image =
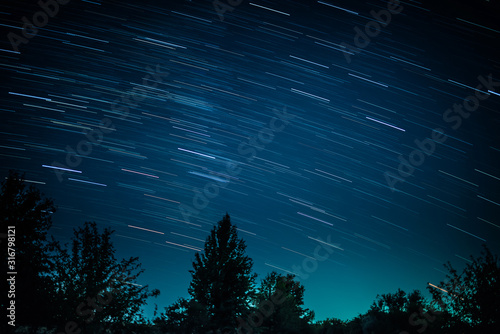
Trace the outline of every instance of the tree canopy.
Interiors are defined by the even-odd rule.
[[[446,282],[440,282],[439,287],[429,285],[428,288],[433,297],[434,304],[443,311],[450,314],[449,327],[469,327],[474,328],[479,332],[490,332],[494,329],[499,329],[498,324],[500,317],[500,260],[498,256],[493,254],[486,245],[483,245],[483,249],[480,257],[471,256],[471,262],[467,264],[461,274],[448,261],[444,266],[448,272]]]
[[[83,227],[75,228],[71,247],[63,248],[57,243],[55,249],[53,278],[59,307],[53,312],[59,324],[64,324],[70,321],[76,321],[82,329],[95,332],[99,327],[119,328],[121,323],[131,323],[141,317],[141,308],[146,302],[147,298],[159,295],[159,290],[148,291],[148,287],[136,284],[137,278],[144,272],[136,256],[119,261],[114,257],[115,250],[111,240],[113,231],[107,228],[100,234],[96,222],[86,222]]]
[[[427,284],[432,299],[427,300],[418,289],[408,293],[398,288],[395,292],[377,295],[369,310],[348,321],[343,321],[332,317],[313,324],[314,312],[304,307],[305,288],[292,274],[268,273],[256,288],[256,274],[252,272],[254,262],[246,253],[246,243],[239,236],[227,213],[210,231],[202,252],[195,253],[188,292],[189,298],[180,298],[151,323],[142,316],[142,309],[148,298],[157,296],[160,292],[138,284],[138,278],[144,271],[137,257],[117,260],[112,239],[114,231],[105,227],[101,230],[96,222],[87,222],[74,229],[70,244],[62,245],[56,240],[47,238],[55,209],[54,203],[33,186],[27,187],[21,175],[12,171],[1,185],[0,202],[0,215],[3,232],[10,226],[15,227],[15,238],[2,239],[2,264],[6,272],[16,269],[16,326],[29,325],[34,329],[43,326],[69,333],[103,333],[105,329],[148,333],[203,334],[269,334],[315,333],[322,334],[410,334],[464,333],[468,334],[500,332],[500,259],[485,244],[480,256],[473,257],[460,273],[449,262],[444,265],[448,273],[445,280],[436,285]],[[15,264],[8,262],[10,247],[15,249]],[[5,279],[2,284],[5,292],[11,288]],[[7,308],[6,298],[2,298],[0,307]]]
[[[12,247],[2,243],[1,251],[2,255],[2,267],[5,272],[17,271],[15,286],[16,318],[16,325],[31,324],[40,325],[46,323],[47,319],[51,319],[49,304],[53,297],[48,276],[50,270],[49,252],[50,244],[47,240],[47,233],[52,225],[52,216],[56,209],[52,199],[46,197],[37,189],[33,186],[27,187],[23,175],[11,170],[8,176],[1,184],[0,201],[0,213],[1,233],[6,233],[8,226],[13,226],[15,231],[14,243]],[[15,263],[12,270],[7,266],[8,248],[15,250]],[[2,291],[8,291],[8,282],[3,278],[2,283]],[[1,298],[1,309],[6,309],[7,298]],[[33,312],[33,305],[37,305],[37,312]]]
[[[148,291],[148,286],[140,287],[135,281],[143,271],[137,258],[117,260],[114,256],[115,251],[111,238],[113,231],[105,227],[103,233],[99,233],[96,223],[86,222],[83,227],[76,228],[70,247],[63,247],[53,238],[49,242],[47,237],[52,224],[52,218],[55,211],[53,200],[45,197],[35,186],[26,187],[23,176],[16,172],[10,172],[6,180],[2,182],[0,196],[0,220],[3,233],[10,225],[16,236],[9,239],[7,245],[2,244],[2,266],[6,272],[15,272],[15,299],[15,316],[14,327],[22,326],[58,328],[64,332],[68,326],[78,332],[98,333],[104,327],[117,328],[119,323],[128,324],[141,320],[141,308],[149,296],[158,296],[159,290]],[[8,298],[0,298],[2,309],[7,309]],[[9,291],[7,280],[2,280],[3,291]],[[15,257],[14,261],[8,262],[10,252]]]
[[[203,254],[196,253],[191,272],[192,278],[188,291],[193,300],[206,309],[210,328],[235,328],[237,317],[244,315],[248,312],[251,299],[254,295],[254,287],[256,275],[252,273],[253,260],[245,254],[246,245],[243,239],[238,238],[236,226],[231,223],[230,217],[227,213],[213,228],[206,240]]]
[[[295,280],[295,275],[289,274],[283,275],[273,271],[266,276],[262,281],[257,293],[254,304],[262,314],[262,323],[255,332],[268,333],[291,333],[296,332],[305,333],[314,317],[314,312],[304,308],[304,294],[305,290],[304,286]]]

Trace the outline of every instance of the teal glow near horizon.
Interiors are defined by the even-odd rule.
[[[320,240],[338,246],[301,281],[305,287],[305,306],[315,312],[317,321],[332,318],[347,320],[366,312],[378,294],[418,289],[426,295],[427,282],[436,284],[445,279],[443,264],[448,261],[462,269],[471,255],[478,256],[483,243],[499,254],[500,178],[499,114],[500,92],[497,4],[442,1],[432,4],[379,1],[305,1],[241,2],[230,11],[216,12],[211,1],[145,1],[68,2],[31,39],[17,45],[19,52],[5,37],[0,52],[1,82],[4,93],[0,131],[1,173],[6,176],[10,168],[19,170],[58,205],[51,234],[63,243],[70,241],[73,229],[88,220],[117,231],[113,237],[117,259],[138,255],[145,271],[137,283],[161,290],[161,295],[147,306],[144,313],[151,319],[155,302],[161,312],[180,297],[188,297],[191,264],[212,228],[227,211],[246,244],[259,280],[273,270],[286,275],[313,257]],[[40,7],[16,2],[3,6],[5,25],[12,33],[22,34],[22,16],[31,20]]]

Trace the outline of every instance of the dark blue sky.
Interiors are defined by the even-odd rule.
[[[498,6],[486,1],[404,2],[390,6],[384,1],[243,1],[218,15],[211,1],[73,1],[48,8],[51,17],[32,1],[10,1],[0,6],[1,27],[0,56],[2,102],[0,133],[1,176],[14,168],[26,172],[26,178],[55,200],[58,207],[52,233],[63,242],[69,241],[73,228],[91,220],[116,230],[114,237],[118,257],[139,256],[146,271],[138,283],[162,290],[156,302],[162,308],[187,295],[193,254],[201,248],[212,226],[228,211],[248,245],[247,251],[261,280],[269,271],[307,273],[300,278],[306,288],[305,303],[321,320],[331,316],[346,320],[366,311],[377,294],[416,289],[424,291],[428,281],[435,284],[444,279],[443,263],[449,260],[458,268],[464,267],[470,254],[478,255],[483,242],[499,253],[500,221],[499,113],[500,81]],[[318,244],[332,251],[324,262],[313,259]],[[23,16],[42,27],[23,30]],[[382,13],[377,23],[371,13]]]

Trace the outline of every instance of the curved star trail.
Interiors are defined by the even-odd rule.
[[[193,253],[200,250],[211,227],[228,211],[248,245],[247,251],[260,278],[272,270],[295,273],[307,269],[300,279],[306,288],[305,306],[315,311],[317,320],[333,317],[348,319],[366,311],[377,294],[414,289],[425,290],[427,282],[436,283],[444,279],[443,263],[449,260],[460,269],[470,254],[477,255],[483,242],[499,253],[500,221],[500,146],[498,140],[500,93],[500,27],[497,20],[498,6],[486,1],[455,2],[315,1],[242,1],[214,7],[215,1],[70,1],[43,10],[36,2],[11,1],[1,6],[1,33],[0,58],[2,98],[0,134],[1,171],[5,177],[11,168],[26,172],[26,178],[58,204],[52,235],[67,243],[74,228],[89,220],[114,228],[117,257],[139,256],[146,271],[139,282],[163,291],[155,302],[162,308],[187,295]],[[335,250],[326,259],[308,267],[319,244]],[[24,27],[23,17],[41,27]],[[153,305],[147,306],[146,315],[152,316]]]

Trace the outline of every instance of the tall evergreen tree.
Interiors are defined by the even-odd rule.
[[[245,255],[246,245],[243,239],[238,239],[236,226],[232,224],[227,213],[211,231],[205,243],[203,254],[196,253],[191,272],[192,278],[188,291],[195,302],[205,307],[208,315],[210,329],[217,329],[236,328],[237,322],[237,317],[246,315],[254,290],[256,274],[252,274],[253,260]]]
[[[15,283],[15,300],[16,314],[15,322],[16,326],[23,325],[45,325],[50,320],[51,310],[50,306],[53,295],[52,285],[48,277],[50,266],[48,252],[50,245],[47,241],[47,233],[52,224],[52,215],[55,211],[53,200],[46,198],[39,190],[32,186],[27,187],[22,176],[18,172],[10,171],[6,180],[2,182],[0,196],[0,219],[1,229],[0,233],[7,234],[8,226],[14,226],[15,236],[8,241],[6,234],[1,240],[2,268],[3,272],[17,272]],[[9,288],[7,280],[3,278],[1,286],[5,296],[0,299],[1,307],[4,313],[7,308],[6,292]],[[15,250],[15,265],[7,267],[8,248]],[[3,321],[7,319],[4,314]]]

